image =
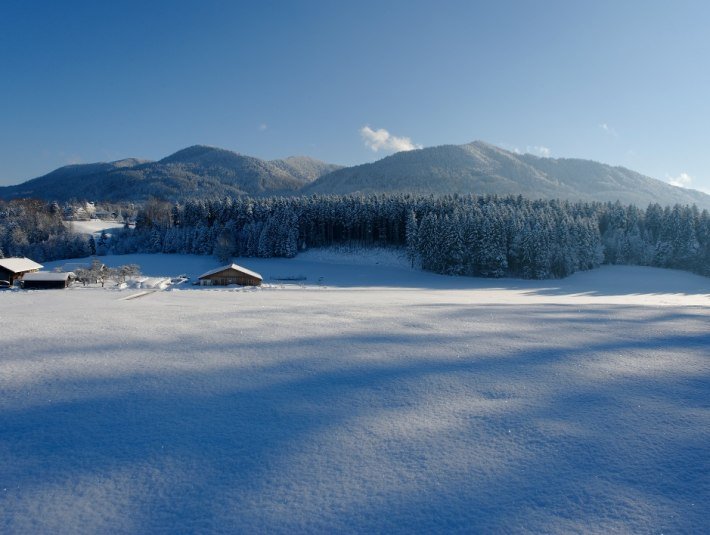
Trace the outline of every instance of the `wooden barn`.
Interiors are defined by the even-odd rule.
[[[76,275],[72,272],[64,272],[60,273],[52,272],[36,272],[25,274],[21,282],[22,288],[27,289],[63,289],[68,287],[76,279]]]
[[[17,280],[21,280],[25,274],[31,273],[39,271],[43,266],[27,258],[14,257],[12,258],[0,258],[0,280],[4,280],[9,281],[11,285]]]
[[[200,285],[207,286],[223,286],[230,285],[257,286],[261,285],[263,279],[261,275],[236,264],[231,264],[217,268],[202,275],[198,278]]]

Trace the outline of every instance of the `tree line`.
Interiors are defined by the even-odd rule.
[[[683,269],[710,276],[710,217],[707,210],[700,211],[694,206],[663,207],[653,203],[645,209],[618,203],[589,203],[490,196],[421,196],[397,195],[234,198],[191,200],[180,205],[151,199],[137,211],[135,229],[126,228],[98,238],[76,235],[64,226],[55,205],[36,201],[0,201],[0,256],[28,256],[39,261],[107,253],[176,253],[214,255],[224,262],[233,257],[293,257],[301,250],[345,243],[403,248],[413,265],[437,273],[488,277],[559,278],[606,263],[644,265]]]
[[[618,203],[577,203],[555,200],[530,200],[522,197],[472,196],[417,196],[392,194],[367,196],[330,196],[253,198],[244,197],[209,200],[192,200],[180,205],[151,200],[138,212],[136,228],[115,234],[110,243],[115,253],[154,252],[214,255],[224,261],[234,257],[293,257],[302,249],[349,243],[371,246],[388,246],[404,248],[413,265],[438,273],[490,277],[557,278],[596,267],[603,263],[644,265],[683,269],[710,276],[710,214],[693,206],[664,207],[653,203],[645,209]]]
[[[21,200],[4,201],[0,200],[0,257],[15,256],[26,256],[39,262],[65,258],[85,257],[92,254],[89,237],[74,234],[68,226],[64,224],[62,210],[57,203],[47,203],[43,201],[31,199],[19,199]]]

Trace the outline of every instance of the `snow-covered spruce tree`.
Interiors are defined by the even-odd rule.
[[[461,230],[461,222],[457,212],[455,212],[450,215],[445,215],[440,221],[440,231],[441,241],[444,246],[441,253],[444,257],[441,259],[443,272],[452,275],[460,275],[464,273],[465,261],[465,253]]]
[[[441,272],[441,261],[439,247],[441,243],[438,234],[438,217],[433,213],[427,213],[422,219],[418,229],[418,255],[421,260],[422,269],[437,272]]]
[[[461,210],[458,215],[461,227],[461,238],[464,254],[463,264],[464,264],[463,275],[474,276],[479,275],[480,251],[480,233],[483,217],[479,207],[476,203],[470,206]]]
[[[537,221],[533,220],[529,222],[524,231],[520,246],[522,257],[522,277],[529,278],[539,279],[552,278],[551,268],[549,240],[549,228],[547,222],[542,219]]]
[[[565,213],[563,214],[558,214],[558,219],[553,219],[551,231],[552,235],[550,246],[550,271],[553,277],[558,278],[563,278],[573,273],[578,270],[577,248],[573,246],[571,235],[574,225],[570,217]]]
[[[410,209],[408,213],[406,225],[406,245],[407,257],[411,264],[413,269],[419,260],[418,229],[418,223],[416,213],[413,209]]]
[[[285,258],[294,258],[298,252],[299,230],[298,217],[296,213],[287,213],[285,216],[285,223],[282,231],[284,234],[282,245],[281,253]]]
[[[270,219],[262,226],[258,240],[256,256],[263,258],[269,258],[273,256],[274,242],[274,236],[273,227],[275,223]]]
[[[703,211],[698,218],[696,235],[698,240],[699,247],[695,265],[695,271],[704,275],[710,276],[710,213],[706,210]]]
[[[588,270],[600,266],[604,257],[598,223],[594,220],[588,217],[576,216],[571,237],[576,247],[576,254],[578,262],[578,269],[583,270]]]
[[[181,212],[179,203],[174,203],[171,209],[171,223],[172,227],[179,227],[181,224],[181,218],[180,214]]]
[[[244,251],[243,256],[253,257],[258,255],[259,242],[262,231],[263,225],[262,221],[254,221],[246,226],[244,230],[245,232]]]
[[[699,218],[699,214],[696,209],[687,206],[683,207],[676,205],[672,213],[674,233],[673,240],[673,267],[681,269],[690,269],[693,265],[699,251],[700,247],[696,232],[696,218]]]
[[[480,227],[479,236],[477,265],[478,271],[483,277],[503,277],[507,272],[508,265],[507,256],[507,252],[508,248],[506,240],[506,235],[503,222],[496,206],[492,204],[487,204],[482,211],[483,218]]]
[[[192,248],[192,254],[207,255],[212,254],[213,246],[211,232],[205,221],[201,221],[196,226],[193,233]]]
[[[656,203],[651,203],[646,210],[643,223],[646,231],[646,242],[654,248],[659,239],[662,231],[664,215],[664,211],[662,206]]]
[[[180,236],[181,228],[173,227],[166,230],[163,239],[162,252],[172,254],[180,252]]]
[[[109,236],[104,229],[100,235],[98,240],[95,245],[96,254],[103,255],[107,254],[109,246]],[[160,252],[159,250],[155,252]]]
[[[225,227],[219,233],[214,248],[214,254],[220,262],[225,263],[231,258],[234,252],[234,236],[229,228]]]
[[[158,228],[153,228],[150,233],[150,252],[155,253],[162,252],[163,245],[162,241],[162,234]]]

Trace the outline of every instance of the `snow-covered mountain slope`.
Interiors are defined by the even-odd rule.
[[[111,163],[76,165],[63,167],[43,176],[15,186],[0,188],[0,198],[32,197],[63,201],[71,199],[82,199],[116,201],[141,201],[152,197],[171,200],[195,197],[277,194],[292,192],[324,174],[339,168],[334,165],[303,157],[294,157],[284,160],[267,161],[217,148],[197,145],[179,151],[157,162],[129,159]]]
[[[463,145],[447,145],[397,153],[376,162],[337,170],[304,187],[303,192],[330,194],[395,192],[425,194],[447,194],[462,193],[506,195],[522,195],[529,198],[562,199],[592,201],[614,201],[646,207],[650,202],[663,205],[684,204],[696,204],[702,208],[710,208],[710,196],[698,191],[679,188],[621,167],[614,167],[589,160],[542,158],[514,153],[480,141]]]
[[[441,194],[520,195],[530,198],[562,199],[592,201],[614,201],[646,207],[650,202],[664,205],[691,204],[710,209],[710,195],[698,191],[676,187],[630,170],[587,160],[542,158],[514,153],[480,141],[463,145],[447,145],[397,153],[376,162],[346,168],[305,157],[294,157],[268,161],[218,148],[198,145],[181,150],[157,162],[129,159],[115,162],[66,166],[22,184],[0,188],[0,198],[36,197],[51,200],[79,199],[113,201],[141,201],[151,197],[170,200],[200,197],[312,194],[385,193]]]

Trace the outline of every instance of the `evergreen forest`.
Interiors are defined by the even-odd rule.
[[[225,262],[234,257],[291,257],[308,248],[347,244],[368,247],[395,247],[405,251],[413,266],[441,274],[488,277],[559,278],[604,264],[628,264],[682,269],[710,276],[710,213],[692,206],[650,204],[645,210],[632,205],[527,199],[522,197],[426,196],[391,194],[369,196],[365,195],[254,198],[244,197],[187,201],[181,204],[150,199],[138,210],[134,228],[127,228],[96,239],[69,233],[55,204],[29,200],[0,202],[0,254],[7,256],[27,256],[39,261],[107,253],[174,253],[212,255]]]

